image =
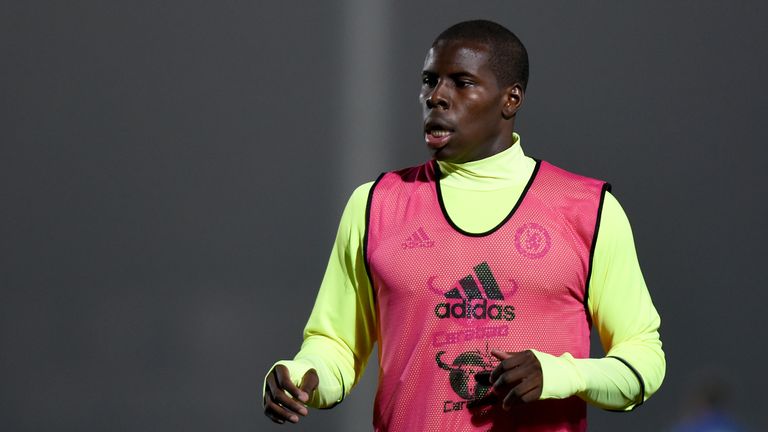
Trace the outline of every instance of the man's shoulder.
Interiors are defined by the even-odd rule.
[[[435,169],[433,161],[428,161],[421,164],[391,171],[383,173],[380,177],[381,178],[386,176],[401,180],[405,182],[428,182],[432,180],[434,176]]]
[[[350,196],[344,211],[343,220],[350,218],[355,219],[365,214],[370,201],[373,197],[372,192],[394,187],[397,183],[422,182],[428,182],[433,177],[434,171],[429,161],[422,164],[381,173],[376,180],[366,182],[356,187]]]
[[[360,186],[355,192],[359,193],[366,191],[369,195],[373,189],[377,191],[393,188],[403,184],[422,183],[428,183],[433,181],[435,177],[435,165],[432,161],[428,161],[422,164],[409,167],[382,172],[375,181],[366,183]]]
[[[540,168],[544,168],[550,172],[550,173],[566,179],[594,182],[609,184],[607,182],[591,176],[578,173],[543,160],[533,159],[537,161],[537,166]]]

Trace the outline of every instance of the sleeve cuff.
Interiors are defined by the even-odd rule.
[[[538,351],[532,349],[532,351],[539,361],[541,365],[543,381],[542,393],[540,399],[562,399],[570,397],[584,390],[586,386],[584,381],[579,371],[574,362],[573,356],[569,353],[565,353],[559,357]]]

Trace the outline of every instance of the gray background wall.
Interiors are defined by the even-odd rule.
[[[4,2],[0,25],[0,429],[12,431],[55,430],[279,430],[261,414],[260,379],[273,360],[293,356],[323,272],[342,207],[353,188],[384,170],[417,163],[427,157],[420,135],[419,77],[425,51],[438,31],[459,20],[481,17],[494,19],[516,31],[531,52],[531,83],[518,124],[528,153],[581,173],[609,180],[631,219],[646,279],[663,320],[662,335],[668,360],[667,379],[660,393],[631,415],[590,411],[591,430],[660,431],[675,423],[691,383],[703,374],[725,378],[732,386],[731,412],[754,431],[768,428],[763,408],[765,332],[766,155],[762,134],[768,111],[767,7],[762,2],[396,2],[354,2],[339,2],[25,2]],[[357,392],[333,411],[314,411],[297,430],[369,430],[376,370],[372,367]]]

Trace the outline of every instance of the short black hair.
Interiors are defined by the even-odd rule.
[[[490,48],[490,66],[500,86],[504,87],[519,83],[525,91],[527,86],[529,71],[528,53],[525,47],[515,34],[500,24],[487,20],[471,20],[458,23],[445,30],[437,36],[432,45],[434,48],[439,42],[460,41],[471,41],[483,43]]]

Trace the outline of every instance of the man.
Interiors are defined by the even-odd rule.
[[[523,102],[528,76],[527,51],[514,34],[496,23],[480,20],[455,24],[436,38],[424,62],[421,95],[425,140],[434,160],[420,166],[383,174],[376,182],[363,185],[354,192],[344,212],[328,268],[304,334],[304,343],[293,361],[279,361],[266,376],[264,391],[265,414],[277,423],[296,422],[308,413],[305,405],[328,408],[340,402],[360,377],[375,341],[380,343],[380,373],[373,420],[375,430],[419,431],[432,430],[582,431],[586,429],[585,401],[610,410],[632,410],[658,389],[664,376],[665,362],[658,333],[659,320],[639,270],[629,223],[606,183],[573,174],[523,155],[520,138],[514,131],[514,119]],[[607,357],[588,359],[590,325],[597,327]]]

